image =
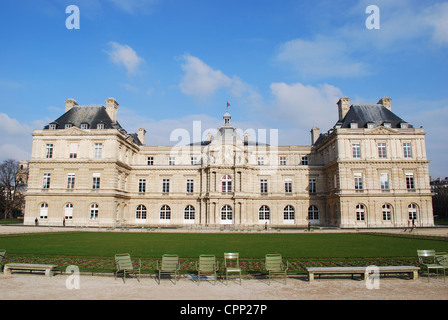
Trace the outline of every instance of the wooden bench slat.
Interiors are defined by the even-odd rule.
[[[358,274],[365,275],[367,267],[310,267],[306,268],[309,274],[309,280],[310,282],[314,280],[314,274]],[[420,269],[419,267],[411,266],[376,266],[380,274],[383,273],[407,273],[412,274],[412,277],[415,281],[418,277],[418,272]]]

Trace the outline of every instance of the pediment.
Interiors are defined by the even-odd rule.
[[[395,134],[398,132],[395,129],[382,126],[379,126],[377,127],[370,130],[369,129],[369,133],[374,134]]]
[[[62,130],[58,130],[57,135],[73,135],[71,136],[80,135],[84,135],[85,133],[85,131],[73,126],[67,129]]]

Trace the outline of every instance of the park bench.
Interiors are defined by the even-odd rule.
[[[312,282],[315,275],[330,274],[349,274],[353,275],[357,274],[361,275],[362,280],[366,274],[366,267],[310,267],[306,268],[309,275],[309,281]],[[420,269],[419,267],[411,266],[377,266],[378,270],[380,274],[405,273],[409,274],[410,278],[414,280],[418,280],[418,272]]]
[[[53,275],[53,269],[57,267],[57,265],[45,264],[40,264],[20,263],[9,263],[4,265],[4,273],[11,274],[13,270],[19,270],[30,271],[31,274],[34,271],[44,271],[46,276],[50,276],[49,277]]]

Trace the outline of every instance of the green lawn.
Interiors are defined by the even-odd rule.
[[[416,249],[434,249],[438,251],[448,251],[448,241],[444,239],[427,239],[415,237],[403,237],[383,235],[358,234],[352,233],[338,234],[231,234],[155,233],[70,232],[64,233],[13,235],[6,235],[0,236],[0,248],[6,249],[8,254],[21,255],[43,255],[101,257],[112,257],[116,253],[128,252],[135,257],[159,257],[165,253],[177,254],[184,258],[196,258],[201,254],[214,254],[218,257],[222,256],[224,252],[239,252],[241,257],[250,258],[263,258],[266,253],[280,253],[287,258],[355,258],[378,257],[416,257]]]

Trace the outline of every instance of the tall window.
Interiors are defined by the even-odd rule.
[[[264,205],[259,208],[259,220],[270,220],[270,210],[268,206]]]
[[[404,157],[407,158],[412,158],[412,150],[411,143],[403,143],[403,147]]]
[[[187,179],[186,184],[186,192],[189,193],[193,193],[194,191],[194,180],[192,179]]]
[[[171,218],[171,210],[169,206],[168,205],[164,205],[161,207],[160,214],[160,219],[163,220],[170,220]]]
[[[50,182],[51,174],[49,173],[44,173],[43,176],[43,183],[42,188],[46,189],[50,188]]]
[[[408,210],[409,220],[417,220],[417,205],[413,203],[412,203],[408,206]]]
[[[73,189],[75,185],[75,174],[73,173],[69,173],[67,177],[67,189]]]
[[[354,143],[352,144],[353,158],[361,158],[361,152],[360,143]]]
[[[384,204],[382,207],[382,212],[383,220],[386,221],[390,221],[391,219],[391,214],[392,210],[391,209],[391,205],[387,204]]]
[[[309,192],[312,193],[316,193],[316,178],[309,178]]]
[[[72,220],[73,216],[73,204],[71,203],[67,203],[65,206],[64,216],[66,220]]]
[[[136,209],[136,219],[141,220],[145,220],[147,216],[147,210],[146,206],[142,205],[138,205]]]
[[[70,148],[69,153],[69,158],[72,159],[77,158],[77,156],[78,144],[76,143],[70,143],[69,150]]]
[[[292,179],[285,179],[285,193],[292,193]]]
[[[284,212],[284,220],[294,220],[295,218],[295,210],[293,206],[289,205],[287,205],[284,209],[283,214]]]
[[[281,156],[280,159],[280,165],[283,166],[287,165],[287,157],[285,156]]]
[[[48,159],[54,158],[53,157],[53,144],[46,144],[46,156],[44,156]]]
[[[406,186],[408,190],[414,190],[415,188],[414,177],[413,173],[406,173]]]
[[[232,207],[228,205],[226,205],[221,208],[221,221],[226,222],[231,222],[233,218],[233,214]]]
[[[185,207],[184,214],[184,219],[187,220],[194,220],[195,218],[195,208],[193,206],[189,205]]]
[[[103,147],[102,143],[95,143],[94,148],[94,158],[96,159],[98,159],[102,158],[102,147]]]
[[[90,209],[90,220],[97,220],[98,218],[99,208],[98,204],[94,203],[95,204],[91,204]]]
[[[362,174],[360,173],[354,173],[354,180],[355,190],[362,190],[363,188],[363,183]]]
[[[146,191],[146,179],[139,179],[138,190],[138,192],[143,193],[147,192]]]
[[[379,158],[387,158],[387,156],[386,143],[378,143],[378,154]]]
[[[318,208],[314,205],[313,205],[308,208],[308,219],[311,220],[318,220],[319,218],[319,213]]]
[[[100,187],[100,173],[93,173],[92,184],[92,189],[99,189]]]
[[[42,203],[40,206],[40,219],[47,219],[48,217],[48,204],[46,203]]]
[[[266,179],[260,179],[260,192],[263,194],[268,193],[268,180]]]
[[[232,192],[232,178],[228,175],[224,175],[221,180],[222,182],[222,192]]]
[[[389,180],[388,173],[380,173],[380,179],[381,189],[384,190],[389,190]]]
[[[165,193],[169,193],[170,185],[170,179],[163,179],[162,188],[162,192]]]
[[[356,220],[359,221],[364,221],[365,219],[365,206],[361,204],[358,204],[356,207]]]

